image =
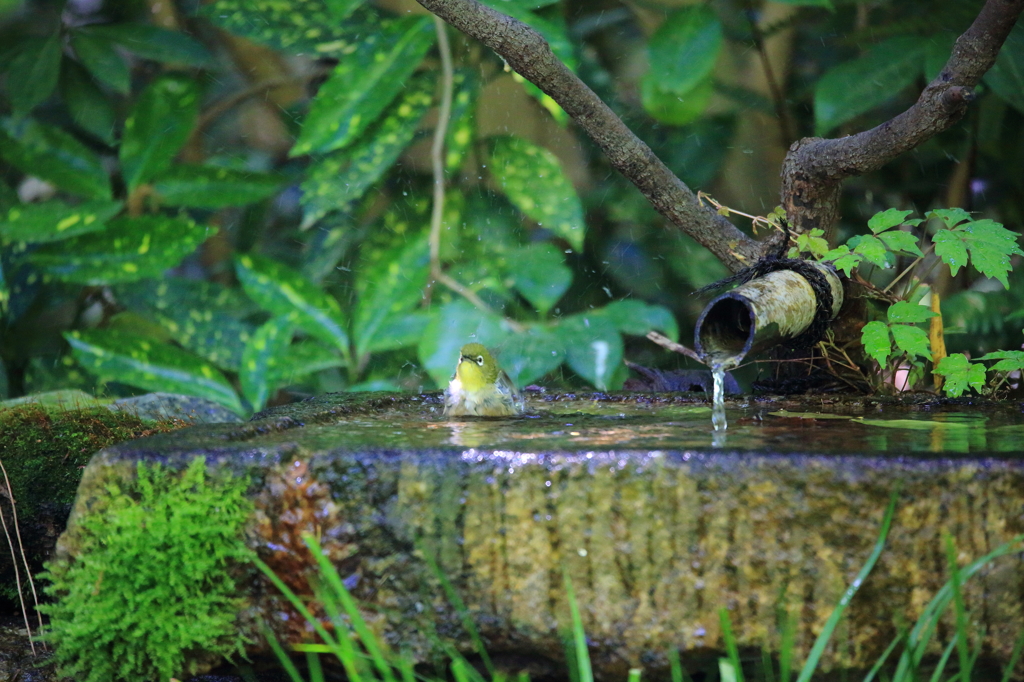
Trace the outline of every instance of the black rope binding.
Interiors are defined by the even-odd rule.
[[[786,219],[781,219],[784,236],[778,248],[761,258],[753,264],[728,277],[705,286],[695,291],[693,295],[716,291],[730,284],[740,285],[780,270],[790,270],[804,277],[808,282],[815,294],[816,302],[815,314],[811,323],[803,333],[789,340],[787,346],[793,350],[811,348],[824,338],[832,317],[833,295],[827,278],[812,262],[805,259],[785,257],[790,237],[790,228]],[[829,263],[821,264],[835,272],[834,266]]]

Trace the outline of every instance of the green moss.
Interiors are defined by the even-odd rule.
[[[135,480],[107,484],[106,493],[96,498],[87,514],[72,522],[67,531],[77,549],[73,556],[49,563],[47,593],[58,600],[42,608],[50,617],[49,641],[54,645],[60,674],[85,682],[180,678],[200,672],[204,663],[243,652],[244,641],[235,620],[245,603],[239,586],[242,575],[239,568],[247,563],[252,553],[243,544],[243,525],[253,506],[244,495],[248,483],[242,479],[211,480],[207,475],[204,459],[199,458],[181,473],[139,463]]]

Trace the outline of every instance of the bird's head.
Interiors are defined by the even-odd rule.
[[[465,390],[474,391],[496,382],[499,372],[497,364],[489,352],[481,343],[471,343],[463,346],[460,351],[460,357],[456,373]]]

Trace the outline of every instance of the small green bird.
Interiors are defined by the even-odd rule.
[[[501,370],[492,356],[481,343],[469,343],[461,348],[459,361],[445,394],[444,415],[449,417],[466,416],[513,416],[521,414],[525,407],[522,397],[507,374]]]

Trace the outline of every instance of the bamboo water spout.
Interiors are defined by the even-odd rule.
[[[729,369],[739,364],[746,355],[795,340],[807,331],[815,321],[818,304],[817,294],[806,277],[793,270],[778,270],[743,284],[713,299],[705,308],[698,319],[695,331],[695,347],[702,360],[712,368]],[[832,295],[831,307],[825,312],[828,321],[835,318],[843,304],[843,287],[836,272],[828,266],[820,263],[809,263],[822,273]]]

